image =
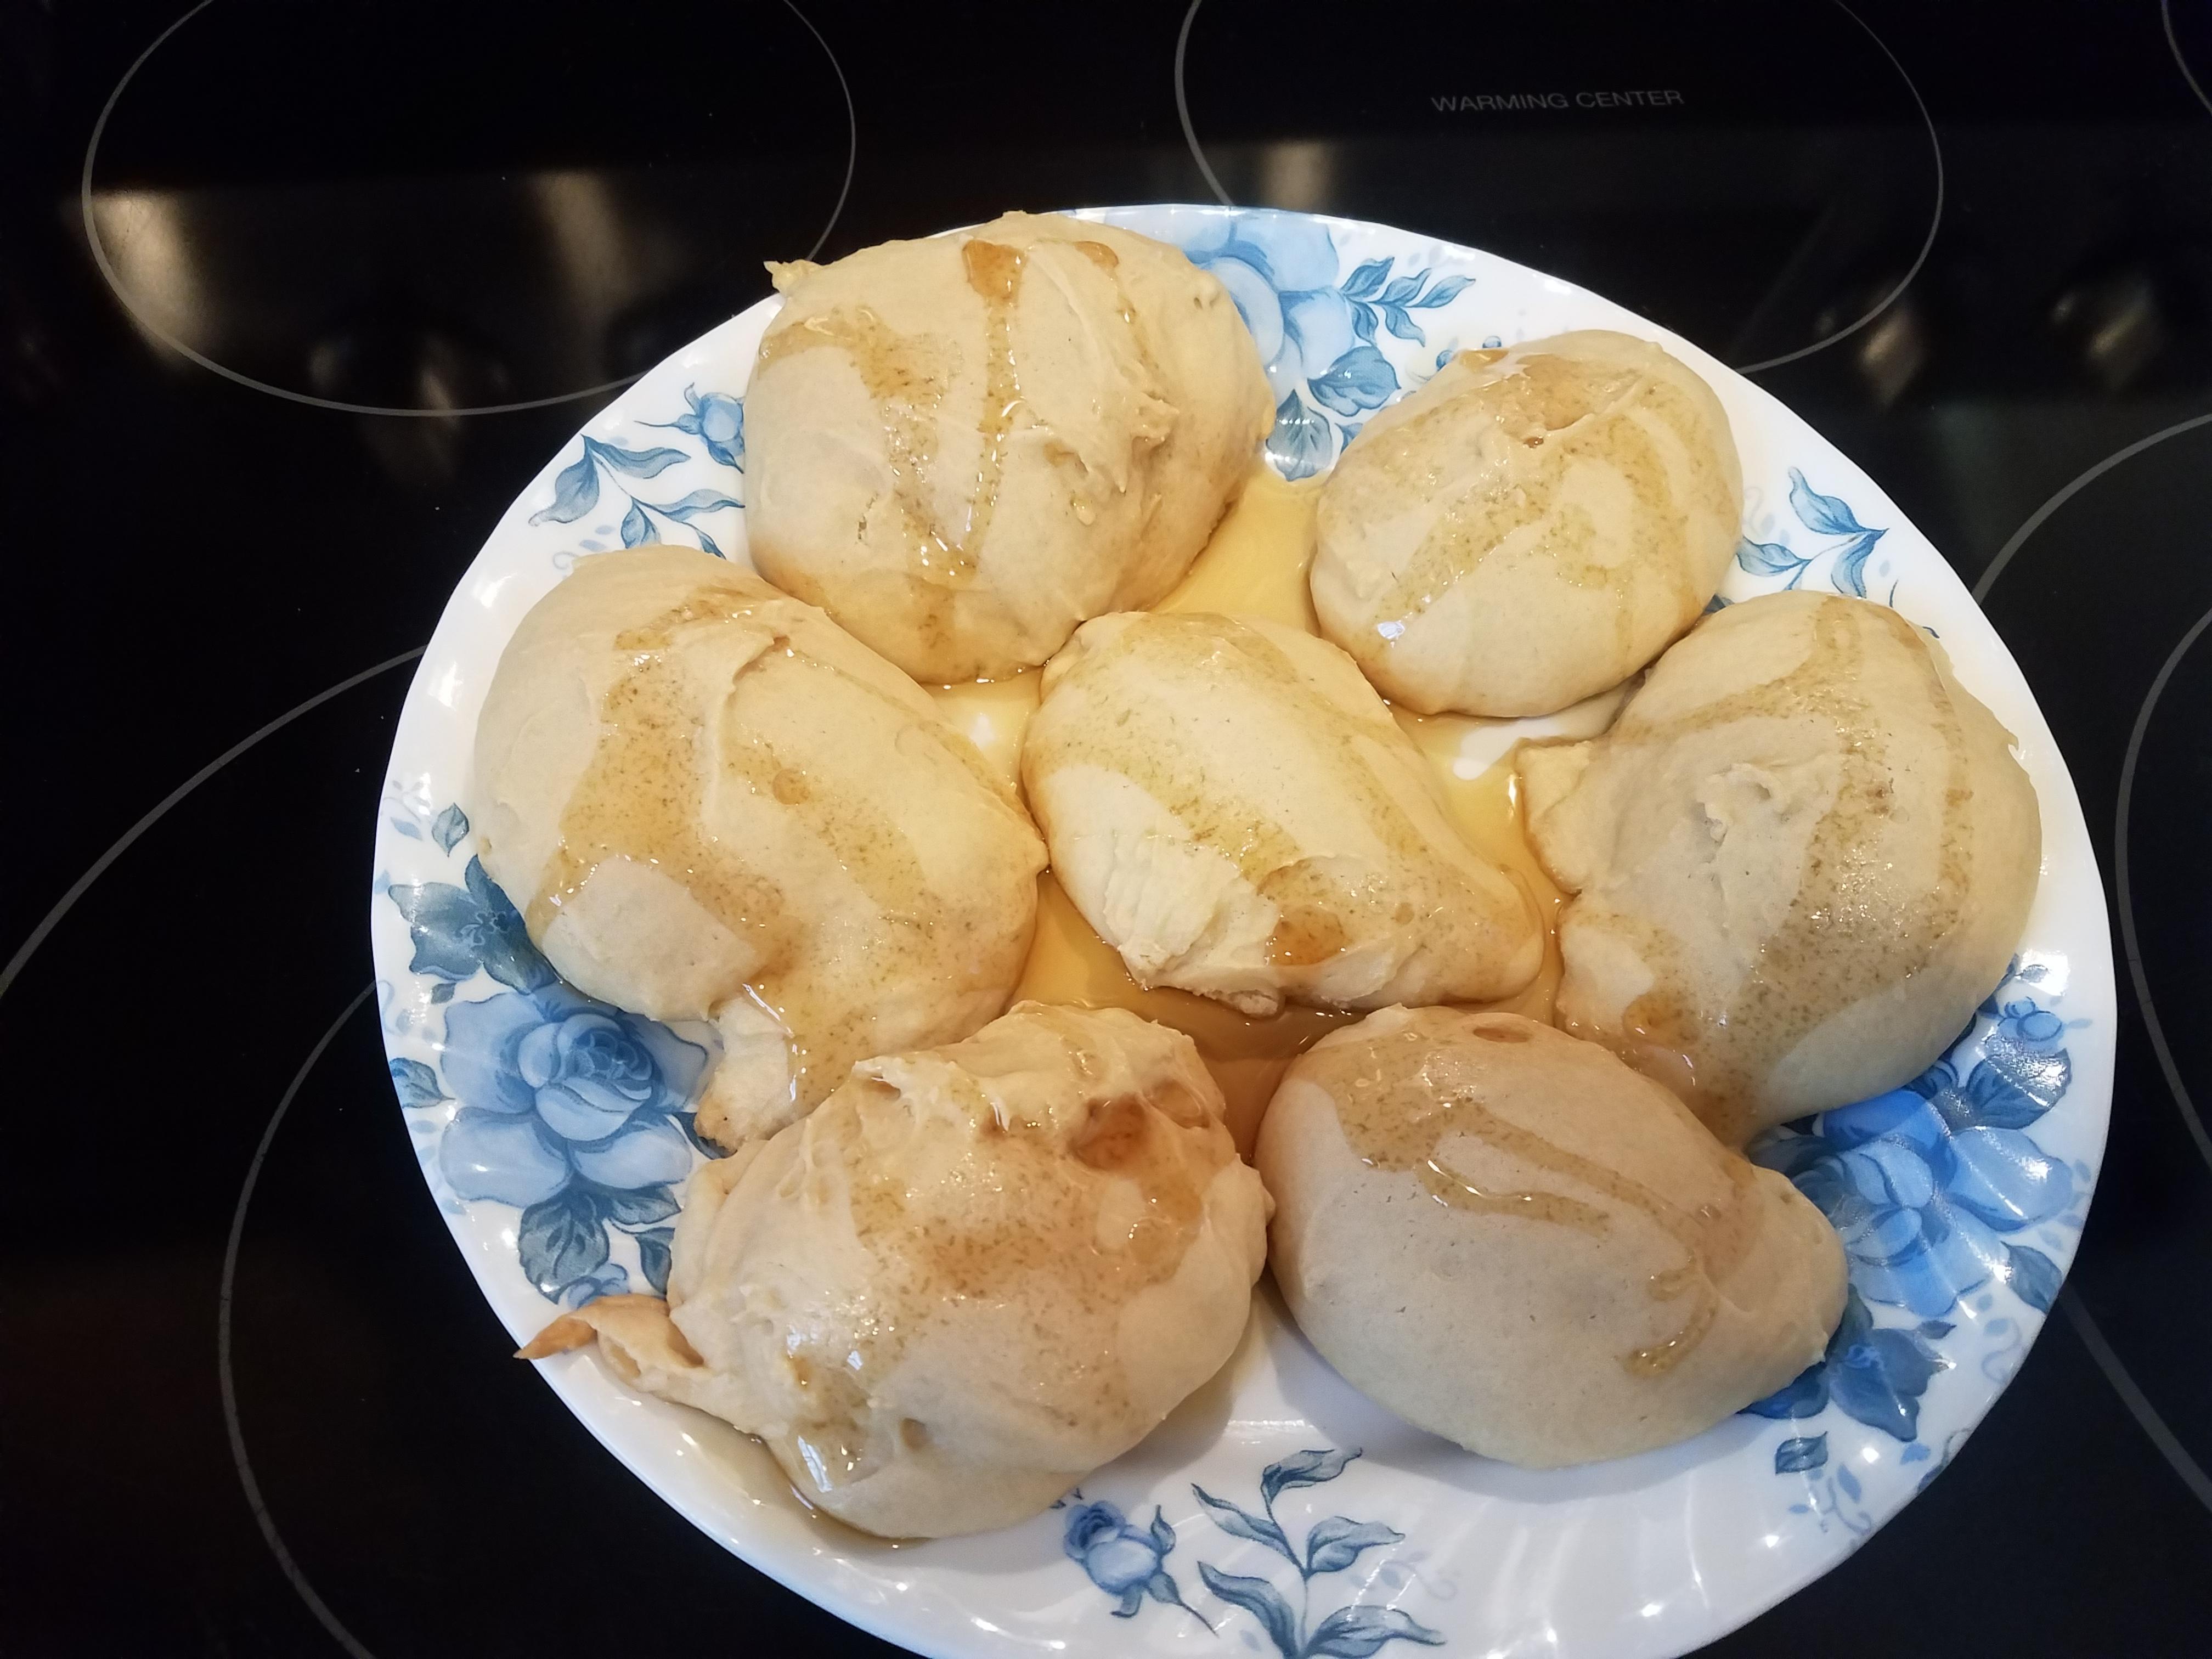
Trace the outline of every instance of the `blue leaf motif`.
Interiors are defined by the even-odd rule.
[[[1346,297],[1356,300],[1370,298],[1381,288],[1394,262],[1393,258],[1387,257],[1364,262],[1356,268],[1340,287],[1340,290]]]
[[[1296,1564],[1297,1557],[1278,1524],[1267,1516],[1252,1514],[1231,1502],[1214,1497],[1194,1484],[1193,1493],[1211,1510],[1217,1524],[1232,1535],[1262,1543]]]
[[[594,1273],[609,1261],[609,1245],[594,1196],[586,1189],[574,1187],[528,1207],[521,1213],[517,1247],[524,1272],[543,1293],[553,1297],[574,1281]]]
[[[1839,1487],[1855,1502],[1863,1497],[1860,1482],[1847,1463],[1838,1462],[1835,1467],[1835,1478]]]
[[[686,459],[682,451],[662,446],[645,450],[632,450],[586,437],[584,441],[587,457],[595,457],[614,470],[639,477],[649,478]]]
[[[1848,506],[1839,499],[1814,492],[1802,471],[1794,467],[1788,469],[1791,483],[1788,497],[1793,512],[1807,527],[1821,534],[1856,535],[1865,533],[1867,527],[1857,522]]]
[[[1931,1340],[1939,1339],[1948,1334],[1954,1328],[1951,1322],[1931,1319],[1921,1322],[1916,1328],[1918,1334]]]
[[[1328,422],[1318,412],[1307,406],[1294,390],[1278,408],[1275,425],[1267,444],[1267,455],[1287,480],[1295,481],[1314,475],[1328,460],[1330,440]]]
[[[553,982],[553,970],[528,939],[520,915],[484,873],[477,859],[471,858],[465,872],[466,888],[440,883],[393,885],[386,894],[408,922],[415,947],[410,970],[454,982],[466,981],[481,969],[517,990],[534,989]]]
[[[1271,1508],[1273,1501],[1283,1490],[1322,1484],[1337,1479],[1350,1462],[1362,1455],[1360,1448],[1346,1449],[1305,1449],[1268,1466],[1262,1473],[1261,1486],[1264,1504]]]
[[[1200,1561],[1197,1570],[1210,1591],[1219,1599],[1252,1613],[1261,1623],[1283,1659],[1301,1659],[1295,1619],[1287,1602],[1273,1584],[1263,1579],[1228,1574]]]
[[[389,1062],[389,1073],[403,1107],[422,1108],[439,1105],[447,1098],[434,1069],[425,1063],[411,1059],[394,1059]]]
[[[1310,1576],[1341,1571],[1352,1565],[1366,1548],[1404,1541],[1402,1533],[1378,1522],[1356,1522],[1339,1515],[1317,1522],[1308,1534],[1306,1571]]]
[[[1917,1437],[1918,1410],[1927,1383],[1942,1364],[1923,1341],[1905,1330],[1873,1328],[1828,1363],[1828,1385],[1833,1401],[1849,1417],[1906,1443]]]
[[[1745,1412],[1772,1419],[1798,1419],[1816,1416],[1827,1408],[1828,1396],[1824,1373],[1824,1362],[1816,1362],[1782,1389],[1743,1408]]]
[[[599,1198],[610,1220],[625,1227],[642,1226],[668,1219],[678,1212],[679,1206],[668,1185],[663,1184],[623,1191],[604,1192]]]
[[[701,514],[739,507],[740,503],[730,496],[711,489],[701,489],[691,492],[678,501],[665,505],[650,504],[653,510],[665,516],[688,523]]]
[[[633,548],[650,542],[654,538],[652,525],[641,505],[633,500],[621,523],[620,534],[624,548]]]
[[[659,1227],[635,1235],[639,1253],[641,1268],[655,1293],[665,1297],[672,1259],[673,1228]]]
[[[470,831],[470,822],[465,812],[455,804],[450,804],[434,817],[430,829],[431,835],[442,851],[450,853],[454,846]]]
[[[2029,1305],[2045,1314],[2050,1313],[2063,1279],[2060,1270],[2049,1256],[2028,1245],[2008,1245],[2007,1276],[2016,1294]]]
[[[1402,1639],[1429,1646],[1441,1645],[1445,1639],[1442,1633],[1420,1624],[1398,1608],[1356,1605],[1331,1613],[1317,1627],[1304,1652],[1316,1659],[1365,1659],[1390,1641]]]
[[[1391,333],[1400,338],[1420,344],[1425,344],[1425,334],[1402,307],[1383,303],[1381,307],[1386,326]]]
[[[1176,1540],[1173,1525],[1165,1521],[1162,1509],[1156,1504],[1155,1516],[1148,1529],[1155,1546],[1163,1556],[1172,1552]]]
[[[1447,305],[1475,280],[1473,276],[1462,275],[1444,277],[1436,281],[1427,292],[1409,302],[1413,308],[1437,308]]]
[[[1345,352],[1325,373],[1309,382],[1309,388],[1316,401],[1334,413],[1347,417],[1381,407],[1399,387],[1395,371],[1381,352],[1371,345],[1359,344]]]
[[[1425,272],[1400,277],[1389,284],[1378,296],[1378,303],[1384,306],[1404,306],[1416,295],[1421,286]]]
[[[1826,1433],[1788,1439],[1778,1445],[1774,1456],[1774,1472],[1778,1474],[1805,1471],[1826,1466],[1828,1455]]]
[[[599,495],[599,481],[590,440],[586,441],[586,453],[574,463],[562,471],[556,477],[553,504],[532,515],[529,523],[534,526],[548,522],[568,524],[582,517],[596,505]]]
[[[1887,532],[1883,530],[1869,530],[1861,533],[1838,555],[1831,574],[1832,585],[1840,592],[1859,598],[1868,597],[1863,568],[1875,547]]]
[[[717,557],[726,557],[720,547],[707,532],[694,526],[694,532],[697,537],[702,550]]]
[[[1376,325],[1376,311],[1371,304],[1361,303],[1354,306],[1352,311],[1352,325],[1355,335],[1358,340],[1371,344],[1374,341]]]
[[[396,833],[410,839],[421,840],[422,836],[421,830],[410,821],[396,817],[391,817],[386,820]]]
[[[1797,557],[1786,546],[1778,544],[1763,544],[1744,538],[1740,540],[1735,556],[1738,567],[1749,573],[1758,574],[1780,574],[1790,571],[1801,570],[1811,561]]]

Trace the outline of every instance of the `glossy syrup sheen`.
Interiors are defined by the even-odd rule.
[[[824,787],[803,753],[782,752],[744,711],[750,698],[807,702],[859,695],[887,708],[902,726],[900,738],[940,744],[949,770],[971,764],[887,691],[804,651],[776,628],[779,612],[798,609],[756,578],[733,568],[649,620],[615,635],[631,665],[602,697],[599,741],[562,811],[561,841],[548,873],[526,908],[537,938],[603,862],[618,858],[667,872],[714,921],[750,944],[758,965],[744,990],[786,1030],[794,1099],[810,1107],[836,1086],[853,1064],[876,1052],[872,1006],[896,975],[919,975],[976,989],[978,968],[957,933],[921,921],[939,905],[913,844],[889,805],[843,787]],[[746,849],[705,830],[708,776],[733,779],[799,819],[882,915],[888,940],[865,958],[867,983],[830,980],[808,961],[800,904],[755,866]],[[700,751],[709,733],[680,647],[685,631],[743,621],[772,631],[770,641],[731,678],[711,766]],[[718,1133],[702,1108],[702,1133]]]
[[[1049,873],[1041,878],[1037,932],[1015,998],[1125,1008],[1191,1036],[1224,1093],[1237,1146],[1249,1152],[1261,1115],[1291,1060],[1356,1014],[1291,1006],[1273,1018],[1250,1018],[1223,1003],[1173,988],[1144,989],[1133,980],[1117,952],[1100,939]],[[1184,580],[1155,611],[1253,616],[1318,635],[1308,587],[1318,481],[1289,483],[1264,466],[1257,471]],[[1547,930],[1544,963],[1534,983],[1492,1006],[1549,1021],[1561,970],[1553,924],[1564,897],[1528,847],[1510,756],[1462,776],[1462,745],[1485,722],[1455,716],[1419,717],[1400,712],[1397,720],[1430,766],[1452,822],[1474,849],[1504,871],[1532,901]],[[1039,676],[1031,672],[1005,681],[938,687],[933,693],[945,714],[1010,781],[1017,776],[1022,730],[1037,702]]]
[[[1409,499],[1431,489],[1438,465],[1464,445],[1459,424],[1462,404],[1479,404],[1512,453],[1529,452],[1509,480],[1467,492],[1449,503],[1379,607],[1400,623],[1412,619],[1474,570],[1523,526],[1538,527],[1528,555],[1547,560],[1571,586],[1607,589],[1624,602],[1615,611],[1622,648],[1630,647],[1629,592],[1640,580],[1662,586],[1684,617],[1694,617],[1703,601],[1694,571],[1680,555],[1692,508],[1730,520],[1736,511],[1718,468],[1703,456],[1702,416],[1679,386],[1621,365],[1549,354],[1488,350],[1462,354],[1468,366],[1503,372],[1376,435],[1375,462]],[[1576,494],[1600,478],[1627,502],[1626,522],[1604,533]]]
[[[1679,1247],[1682,1259],[1648,1276],[1645,1292],[1654,1303],[1687,1302],[1673,1332],[1620,1356],[1630,1373],[1650,1377],[1667,1372],[1695,1349],[1719,1310],[1717,1284],[1731,1275],[1755,1238],[1759,1218],[1751,1167],[1741,1155],[1707,1142],[1715,1178],[1704,1183],[1726,1195],[1687,1209],[1583,1150],[1571,1148],[1492,1108],[1485,1045],[1525,1045],[1538,1035],[1513,1021],[1467,1023],[1424,1011],[1395,1033],[1333,1045],[1309,1060],[1305,1076],[1329,1093],[1347,1141],[1364,1160],[1381,1170],[1412,1173],[1438,1203],[1472,1213],[1505,1216],[1602,1237],[1628,1212],[1641,1217]],[[1548,1181],[1541,1186],[1486,1188],[1450,1163],[1445,1142],[1472,1139]]]
[[[1656,971],[1654,987],[1628,1005],[1624,1021],[1631,1057],[1687,1097],[1722,1139],[1740,1145],[1755,1115],[1757,1087],[1789,1051],[1834,1010],[1912,980],[1962,919],[1972,878],[1972,777],[1961,715],[1932,656],[1912,626],[1886,607],[1825,598],[1812,616],[1810,650],[1792,671],[1660,724],[1633,724],[1613,740],[1656,744],[1747,719],[1813,716],[1841,737],[1839,786],[1808,846],[1802,883],[1783,921],[1761,944],[1753,968],[1722,1007],[1693,1006],[1668,936],[1647,926],[1639,942]],[[1879,830],[1894,812],[1889,738],[1860,687],[1869,629],[1885,633],[1910,655],[1922,678],[1919,703],[1945,750],[1947,781],[1940,811],[1936,880],[1898,913],[1873,892],[1887,875]]]
[[[1206,1219],[1206,1198],[1213,1177],[1237,1155],[1189,1085],[1169,1069],[1151,1073],[1086,1048],[1086,1034],[1065,1011],[1045,1009],[1028,1017],[1060,1030],[1077,1078],[1120,1073],[1131,1089],[1094,1100],[1073,1133],[1054,1128],[1053,1103],[1024,1099],[1022,1085],[1001,1079],[994,1097],[964,1073],[951,1079],[968,1127],[944,1182],[915,1184],[903,1159],[875,1156],[875,1145],[895,1146],[900,1111],[887,1097],[839,1118],[824,1131],[841,1143],[813,1156],[842,1163],[848,1172],[854,1233],[878,1263],[870,1294],[876,1313],[849,1352],[819,1352],[824,1385],[852,1395],[827,1421],[856,1419],[872,1388],[891,1373],[908,1345],[933,1329],[971,1328],[977,1309],[1012,1310],[1006,1328],[1052,1331],[1055,1340],[1024,1357],[1027,1382],[1059,1411],[1091,1425],[1115,1425],[1132,1440],[1151,1425],[1148,1408],[1130,1388],[1131,1373],[1145,1368],[1123,1352],[1124,1315],[1133,1299],[1175,1276]],[[873,1109],[887,1120],[872,1130],[866,1120]]]

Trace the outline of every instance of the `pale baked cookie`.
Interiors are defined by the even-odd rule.
[[[1256,1161],[1276,1203],[1269,1253],[1278,1285],[1309,1340],[1352,1384],[1411,1422],[1491,1457],[1541,1468],[1624,1455],[1683,1440],[1780,1388],[1820,1358],[1845,1302],[1846,1264],[1836,1232],[1787,1179],[1724,1148],[1668,1093],[1599,1047],[1512,1014],[1391,1008],[1327,1037],[1291,1066],[1261,1126]]]
[[[1425,762],[1348,658],[1325,641],[1261,620],[1207,615],[1121,613],[1089,622],[1045,670],[1042,700],[1024,738],[1024,785],[1066,894],[1143,987],[1172,986],[1220,1000],[1250,1015],[1274,1014],[1285,1000],[1343,1008],[1505,996],[1524,988],[1540,963],[1543,936],[1530,900],[1509,875],[1473,853],[1449,823]]]
[[[775,1131],[825,1096],[860,1058],[966,1036],[1000,1012],[1019,975],[1033,926],[1042,844],[1017,799],[916,685],[817,611],[738,567],[696,550],[656,546],[590,556],[526,616],[501,657],[479,720],[467,810],[482,838],[483,866],[522,910],[527,931],[565,979],[588,994],[659,1019],[714,1019],[725,1048],[696,1114],[701,1132],[726,1145]]]
[[[823,605],[853,633],[919,679],[935,683],[1000,677],[1044,661],[1087,617],[1153,604],[1180,579],[1243,484],[1273,419],[1273,403],[1253,343],[1225,289],[1171,246],[1113,228],[1058,216],[1011,214],[975,230],[869,247],[826,267],[801,264],[775,268],[786,303],[764,335],[745,399],[748,544],[760,570],[797,596]]]
[[[2020,942],[2039,879],[2039,799],[2002,726],[1954,677],[1941,645],[1887,606],[1793,591],[1735,604],[1710,617],[1662,657],[1606,735],[1583,744],[1524,747],[1519,760],[1533,846],[1571,900],[1559,921],[1565,971],[1558,1006],[1565,1029],[1601,1040],[1679,1092],[1724,1141],[1741,1146],[1763,1127],[1899,1087],[1938,1057],[1999,981]]]
[[[1701,378],[1656,344],[1607,331],[1584,331],[1453,357],[1428,383],[1371,419],[1330,475],[1321,496],[1311,592],[1324,634],[1350,653],[1383,695],[1414,710],[1502,716],[1548,714],[1627,678],[1692,623],[1715,591],[1740,539],[1741,469],[1724,410]]]
[[[1224,1363],[1239,1340],[1264,1256],[1268,1197],[1222,1126],[1220,1097],[1188,1038],[1128,1013],[1021,1004],[962,1043],[866,1061],[804,1122],[693,1176],[675,1237],[668,1299],[605,1297],[559,1319],[523,1352],[532,1358],[599,1338],[617,1371],[646,1390],[707,1410],[763,1438],[806,1501],[851,1524],[883,1535],[946,1535],[1005,1526],[1045,1509],[1095,1468],[1127,1451]]]

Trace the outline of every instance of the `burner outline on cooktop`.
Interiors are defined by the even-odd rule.
[[[428,647],[418,646],[385,659],[325,688],[240,739],[165,795],[129,828],[77,878],[40,921],[0,970],[0,996],[3,996],[37,951],[75,904],[117,859],[184,799],[243,754],[295,720],[335,697],[390,670],[420,659]]]
[[[1859,319],[1807,346],[1747,364],[1732,365],[1741,374],[1756,373],[1798,360],[1833,345],[1871,325],[1902,297],[1929,257],[1941,225],[1946,204],[1945,168],[1939,136],[1924,100],[1899,59],[1881,37],[1843,0],[1831,0],[1875,45],[1894,68],[1911,96],[1927,133],[1934,169],[1935,198],[1927,234],[1910,266],[1891,289]],[[1203,178],[1221,205],[1237,206],[1209,162],[1195,130],[1188,100],[1185,71],[1189,35],[1205,0],[1191,0],[1178,31],[1173,65],[1176,104],[1185,141]]]
[[[192,363],[235,384],[297,404],[341,413],[434,419],[515,413],[571,403],[617,391],[639,378],[637,374],[624,375],[572,392],[503,404],[451,408],[418,408],[362,404],[327,398],[275,385],[228,367],[189,345],[166,329],[132,296],[110,258],[98,233],[92,180],[100,144],[112,114],[134,77],[170,38],[216,1],[201,0],[165,27],[131,62],[102,106],[88,138],[80,177],[80,213],[88,250],[103,280],[137,326]],[[781,2],[820,46],[837,80],[848,119],[848,161],[838,196],[814,244],[802,258],[811,258],[829,240],[849,198],[857,164],[857,116],[848,77],[825,37],[793,0]]]
[[[2185,634],[2161,665],[2135,719],[2124,757],[2118,791],[2114,838],[2114,875],[2124,956],[2156,1059],[2177,1107],[2209,1170],[2212,1170],[2212,1139],[2182,1077],[2154,1007],[2138,943],[2131,894],[2129,839],[2133,792],[2140,752],[2155,708],[2174,672],[2212,623],[2212,610],[2206,611]]]
[[[2160,0],[2161,21],[2166,39],[2177,65],[2199,102],[2212,112],[2212,99],[2191,67],[2182,50],[2172,20],[2172,0]]]
[[[2212,624],[2212,611],[2208,611],[2187,629],[2163,662],[2136,714],[2123,760],[2115,808],[2114,882],[2124,958],[2155,1058],[2191,1138],[2212,1169],[2212,1140],[2174,1060],[2154,1005],[2137,944],[2128,848],[2134,781],[2141,750],[2156,707],[2173,674]],[[2089,1313],[2070,1278],[2057,1298],[2082,1343],[2115,1393],[2188,1491],[2212,1510],[2212,1478],[2195,1460],[2134,1378]],[[2172,437],[2212,422],[2212,411],[2182,420],[2124,446],[2080,473],[2039,506],[2002,545],[1970,590],[1978,605],[1982,602],[2022,547],[2052,514],[2092,483],[2131,458]]]
[[[217,1352],[220,1392],[230,1455],[256,1525],[283,1572],[309,1611],[353,1659],[375,1659],[375,1656],[343,1624],[314,1589],[283,1540],[266,1504],[247,1453],[236,1397],[233,1364],[233,1311],[237,1266],[247,1212],[266,1157],[295,1097],[327,1049],[376,988],[373,980],[354,996],[314,1044],[276,1103],[252,1156],[231,1220],[221,1271],[217,1323]]]
[[[2056,1304],[2064,1310],[2077,1336],[2118,1398],[2191,1493],[2212,1510],[2212,1480],[2185,1447],[2121,1361],[2071,1285],[2063,1287]]]

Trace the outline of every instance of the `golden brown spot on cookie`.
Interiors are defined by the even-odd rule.
[[[1021,249],[972,238],[963,246],[962,256],[969,287],[983,300],[986,311],[986,357],[983,406],[979,423],[983,446],[967,527],[959,540],[962,581],[973,577],[975,556],[981,550],[998,503],[1008,442],[1021,397],[1012,343],[1013,309],[1026,259]]]
[[[1121,1313],[1134,1297],[1172,1277],[1205,1223],[1205,1192],[1236,1155],[1226,1130],[1209,1109],[1181,1124],[1172,1114],[1186,1102],[1100,1091],[1063,1150],[1050,1107],[1002,1079],[996,1109],[978,1088],[959,1100],[969,1142],[943,1186],[910,1192],[891,1160],[870,1155],[868,1137],[890,1132],[848,1116],[819,1126],[839,1143],[817,1149],[817,1162],[852,1169],[851,1213],[861,1243],[878,1262],[876,1302],[887,1316],[846,1354],[821,1357],[850,1381],[860,1401],[914,1340],[963,1311],[1003,1316],[1010,1328],[1051,1328],[1067,1340],[1028,1358],[1019,1384],[1031,1398],[1091,1426],[1143,1417],[1121,1357]],[[1066,1023],[1071,1046],[1080,1047],[1074,1013],[1051,1009],[1044,1016]]]

